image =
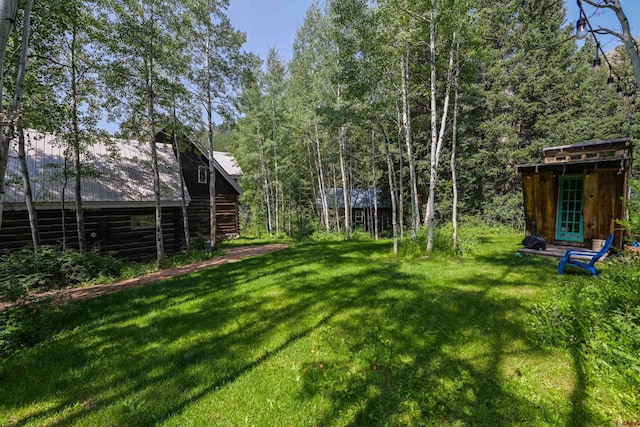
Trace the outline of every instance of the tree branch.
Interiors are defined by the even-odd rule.
[[[609,4],[606,0],[604,5],[598,2],[596,2],[592,0],[581,0],[585,3],[595,8],[603,9],[606,8],[616,11],[621,8],[615,5],[615,3],[611,4]]]
[[[619,39],[624,42],[624,38],[622,34],[614,31],[607,28],[598,27],[597,29],[593,30],[594,33],[599,34],[607,34],[615,37]]]

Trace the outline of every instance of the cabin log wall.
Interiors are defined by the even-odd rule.
[[[155,208],[142,208],[120,209],[88,209],[84,210],[85,230],[89,247],[99,247],[103,252],[115,251],[120,256],[133,259],[151,258],[156,254],[155,228],[132,229],[131,220],[132,216],[143,215],[155,215]],[[32,246],[31,234],[27,212],[23,210],[13,210],[5,209],[0,236],[0,251],[16,250],[26,246]],[[61,246],[63,239],[61,210],[37,210],[39,233],[43,245]],[[182,230],[179,209],[166,207],[162,209],[163,235],[165,251],[170,254],[180,250],[182,243]],[[78,244],[75,211],[66,210],[65,217],[67,247],[77,248]],[[91,237],[92,233],[96,233],[96,237]]]

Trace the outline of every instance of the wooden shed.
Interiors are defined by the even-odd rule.
[[[594,239],[606,239],[611,233],[615,233],[614,246],[621,249],[623,242],[623,230],[616,220],[625,218],[633,151],[631,137],[603,141],[587,142],[544,149],[544,164],[518,165],[517,170],[522,176],[522,182],[526,227],[526,234],[540,234],[547,242],[560,245],[583,247],[591,249]]]
[[[356,230],[362,230],[373,233],[375,231],[374,224],[378,231],[386,230],[392,228],[392,212],[386,201],[380,188],[370,189],[353,188],[350,193],[351,215],[351,221],[352,227]],[[326,191],[328,206],[329,209],[339,209],[341,216],[344,212],[344,202],[343,189],[338,188],[334,189],[329,189]],[[317,199],[318,207],[322,203]],[[375,220],[377,210],[377,224]]]

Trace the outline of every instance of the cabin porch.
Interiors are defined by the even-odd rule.
[[[586,248],[579,248],[574,246],[555,244],[547,244],[546,249],[544,250],[540,250],[524,248],[519,249],[516,253],[523,255],[533,255],[561,259],[565,254],[566,250],[573,250],[580,249],[589,250]],[[608,254],[599,259],[598,263],[600,262],[608,257]],[[590,257],[581,257],[586,260]],[[581,258],[580,256],[575,258]]]

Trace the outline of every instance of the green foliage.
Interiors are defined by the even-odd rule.
[[[637,179],[632,179],[630,183],[631,187],[631,196],[627,201],[627,211],[629,216],[628,219],[623,219],[618,221],[626,230],[629,234],[630,238],[632,242],[640,241],[640,181]]]
[[[0,312],[0,356],[4,357],[44,341],[53,335],[65,329],[78,308],[71,305],[51,305],[49,300],[43,299],[36,301],[30,301],[26,303],[9,307]]]
[[[635,393],[640,387],[640,373],[637,368],[640,364],[640,264],[637,260],[633,261],[618,260],[610,262],[607,270],[601,277],[596,279],[587,276],[577,277],[566,280],[556,292],[553,299],[544,304],[535,304],[529,320],[529,327],[532,332],[531,338],[535,344],[544,348],[551,346],[560,346],[571,350],[583,375],[591,377],[595,387],[609,386],[616,390],[617,397],[623,405],[637,405]]]
[[[19,251],[7,253],[0,260],[0,300],[15,301],[34,291],[42,292],[74,285],[101,277],[118,277],[124,263],[111,255],[103,255],[93,252],[82,253],[74,250],[63,251],[54,247],[44,246],[35,255],[31,248],[25,248]]]

